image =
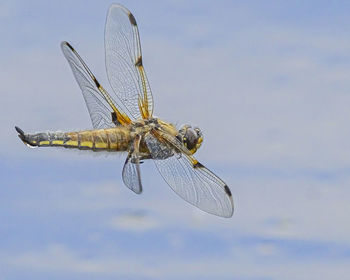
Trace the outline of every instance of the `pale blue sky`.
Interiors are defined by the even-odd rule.
[[[122,184],[121,177],[124,155],[109,156],[55,149],[29,149],[20,142],[14,130],[15,124],[29,132],[52,130],[75,130],[91,128],[90,120],[79,89],[59,47],[60,41],[67,40],[75,47],[105,87],[109,88],[104,67],[104,21],[110,1],[1,1],[0,6],[0,32],[3,50],[0,54],[2,95],[0,126],[3,133],[0,151],[0,278],[7,279],[197,279],[346,279],[350,272],[350,187],[350,130],[349,126],[350,82],[350,3],[337,1],[222,1],[218,2],[208,1],[125,1],[121,3],[132,11],[139,25],[145,67],[154,94],[156,115],[177,124],[188,123],[200,126],[204,133],[204,142],[196,157],[225,180],[233,192],[236,210],[232,219],[222,219],[199,211],[176,196],[162,180],[151,162],[143,164],[144,193],[138,197]]]

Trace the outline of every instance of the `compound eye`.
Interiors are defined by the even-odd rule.
[[[189,150],[191,150],[195,147],[197,143],[198,137],[197,133],[192,129],[188,128],[190,129],[187,129],[184,139],[185,145]]]

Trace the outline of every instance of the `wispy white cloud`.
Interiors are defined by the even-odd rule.
[[[145,189],[143,195],[136,195],[124,186],[117,174],[115,181],[108,181],[104,182],[100,180],[89,183],[78,183],[67,180],[63,183],[55,184],[46,182],[38,183],[30,188],[30,196],[25,192],[15,195],[10,207],[17,211],[39,215],[46,220],[50,220],[54,216],[62,220],[66,215],[76,217],[93,216],[89,222],[93,227],[103,230],[108,230],[137,232],[179,230],[203,231],[231,240],[232,236],[257,236],[268,239],[297,240],[308,242],[318,242],[350,246],[350,226],[346,223],[348,210],[348,198],[350,194],[347,187],[350,181],[348,176],[337,182],[332,181],[320,183],[318,179],[308,179],[304,177],[293,179],[283,176],[277,180],[273,175],[266,176],[257,175],[251,179],[228,177],[233,192],[236,211],[232,219],[225,219],[210,215],[199,210],[188,204],[176,195],[162,180],[155,170],[148,167],[143,169]],[[19,187],[12,186],[15,192]],[[154,181],[154,185],[148,183]]]
[[[129,259],[124,259],[122,256],[118,258],[107,258],[85,257],[63,245],[57,244],[50,244],[45,250],[38,252],[27,252],[17,256],[12,256],[7,259],[6,264],[17,268],[32,271],[45,271],[65,273],[97,274],[102,276],[109,275],[120,275],[124,276],[128,275],[135,276],[133,275],[146,276],[155,276],[152,272],[152,268],[148,268],[144,266],[138,266],[139,269],[134,271],[135,272],[130,271],[131,265],[137,265],[136,260],[132,261]]]
[[[342,277],[350,272],[347,263],[342,261],[338,262],[330,262],[325,265],[320,265],[319,261],[315,260],[307,263],[296,259],[291,260],[287,263],[272,261],[267,257],[271,255],[271,248],[268,249],[268,256],[266,256],[266,249],[263,250],[263,254],[266,260],[262,262],[257,259],[257,255],[261,253],[261,248],[254,253],[247,253],[243,246],[239,246],[234,249],[234,254],[229,257],[219,258],[214,256],[201,257],[191,260],[168,256],[160,258],[155,262],[150,263],[145,256],[136,256],[131,257],[122,255],[117,256],[101,257],[97,256],[91,257],[85,256],[60,244],[51,244],[45,249],[38,252],[28,252],[18,255],[7,256],[3,264],[24,271],[38,271],[66,273],[74,273],[80,275],[86,275],[104,277],[108,276],[121,277],[136,277],[158,279],[176,279],[186,277],[186,279],[209,279],[214,277],[221,279],[228,279],[233,277],[245,279],[259,279],[263,278],[274,279],[295,279],[295,275],[298,275],[298,279],[319,279],[325,277],[335,278]],[[150,258],[154,261],[154,256]],[[137,269],[132,269],[132,267],[137,267]]]
[[[116,229],[118,230],[122,230],[140,232],[156,229],[158,225],[158,223],[155,218],[148,216],[143,213],[131,213],[133,212],[129,213],[122,214],[112,218],[110,222],[111,227]]]

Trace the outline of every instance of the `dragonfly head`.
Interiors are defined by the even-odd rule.
[[[193,154],[198,150],[201,145],[203,141],[203,136],[201,130],[197,127],[192,128],[190,125],[184,125],[180,128],[178,136],[177,137],[189,151]]]

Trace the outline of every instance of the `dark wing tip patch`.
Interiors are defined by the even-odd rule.
[[[139,67],[143,65],[142,58],[142,56],[139,56],[135,64],[135,66]]]
[[[195,168],[203,168],[204,167],[200,162],[196,162],[193,166]]]
[[[63,40],[62,45],[65,45],[69,47],[71,51],[75,53],[78,58],[80,59],[79,55],[77,54],[75,50],[68,42],[64,41]],[[97,80],[95,76],[91,73],[90,73],[95,84],[97,88],[100,88],[100,84]]]
[[[225,184],[224,189],[227,195],[231,197],[232,195],[232,194],[228,186],[226,185]]]
[[[130,23],[135,26],[137,25],[136,20],[132,13],[129,13],[128,15]]]
[[[75,50],[74,49],[68,42],[64,41],[63,44],[67,45],[74,53]]]

